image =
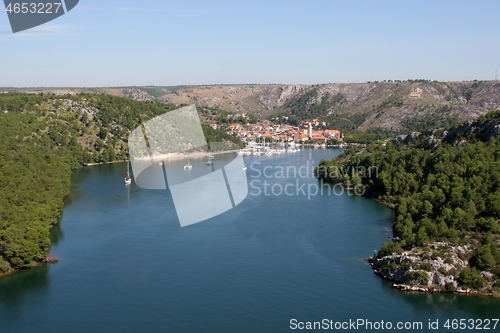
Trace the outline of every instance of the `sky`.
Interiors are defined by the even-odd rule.
[[[159,0],[80,0],[79,4],[70,12],[48,23],[24,32],[12,34],[6,11],[0,9],[0,87],[84,87],[157,85],[262,84],[280,83],[293,84],[341,83],[390,80],[423,79],[444,81],[495,80],[495,70],[500,71],[500,1],[467,1],[343,0],[266,0],[177,1]]]

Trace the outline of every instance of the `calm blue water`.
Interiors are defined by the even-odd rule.
[[[67,202],[60,225],[54,229],[52,254],[61,260],[58,264],[19,273],[0,279],[0,332],[290,332],[290,319],[302,321],[318,321],[325,318],[337,321],[362,318],[374,321],[420,321],[427,325],[428,320],[500,317],[500,301],[489,298],[405,293],[393,290],[391,284],[374,275],[364,259],[391,236],[390,223],[393,216],[390,210],[370,200],[345,194],[338,196],[328,195],[325,187],[323,195],[307,196],[307,187],[319,184],[315,178],[286,178],[279,174],[269,179],[262,173],[266,167],[267,175],[279,172],[281,167],[288,170],[315,165],[323,158],[331,158],[340,153],[335,150],[304,150],[298,154],[270,157],[251,157],[247,159],[249,181],[254,181],[247,199],[234,209],[204,222],[180,229],[169,191],[144,190],[135,186],[127,187],[122,184],[126,164],[103,165],[74,171],[74,188]],[[258,187],[263,192],[265,179],[276,193],[290,183],[289,194],[297,184],[305,186],[306,194],[255,196]],[[195,168],[206,167],[203,160],[191,161]]]

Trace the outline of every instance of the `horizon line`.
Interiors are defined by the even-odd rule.
[[[23,86],[25,87],[17,86],[0,86],[0,89],[79,89],[100,89],[107,88],[116,89],[120,88],[165,87],[193,87],[216,86],[264,86],[293,85],[313,86],[320,85],[338,85],[361,84],[386,83],[410,83],[427,82],[456,83],[479,82],[498,82],[498,79],[482,80],[478,79],[457,81],[457,80],[444,81],[424,79],[405,79],[403,80],[377,80],[361,82],[351,82],[345,83],[338,82],[316,83],[235,83],[219,84],[215,83],[209,84],[185,84],[163,85],[135,85],[113,86]]]

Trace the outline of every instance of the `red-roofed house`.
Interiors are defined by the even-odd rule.
[[[329,138],[333,138],[340,139],[341,137],[341,132],[338,130],[325,130],[323,133],[323,135]]]

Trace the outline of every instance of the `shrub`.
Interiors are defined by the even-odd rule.
[[[452,276],[456,277],[458,276],[458,272],[456,268],[452,268],[446,272],[447,277],[448,276]]]
[[[500,265],[497,265],[493,270],[492,268],[492,273],[495,274],[497,278],[500,278]]]
[[[450,264],[454,264],[454,262],[452,258],[450,257],[446,257],[445,262],[445,263]]]
[[[429,277],[427,273],[423,271],[419,271],[418,274],[419,279],[420,283],[420,284],[427,285],[429,280]]]
[[[424,271],[412,271],[409,275],[410,279],[417,282],[419,284],[427,285],[429,279],[428,274]]]
[[[11,267],[9,263],[10,262],[8,262],[4,260],[0,257],[0,272],[5,272],[9,271]]]
[[[480,274],[480,273],[474,266],[471,270],[471,268],[466,268],[460,273],[460,277],[459,278],[462,284],[466,287],[477,289],[481,288],[485,285],[486,281]]]
[[[490,270],[495,266],[496,262],[491,250],[491,245],[487,244],[489,245],[484,245],[480,247],[477,251],[475,256],[472,259],[471,263],[475,266],[479,268],[481,270]]]
[[[464,261],[468,261],[470,257],[469,256],[468,254],[463,252],[459,252],[458,255],[459,258]]]
[[[401,245],[399,243],[393,242],[384,242],[380,250],[377,255],[378,258],[382,258],[382,257],[390,255],[394,253],[402,251]]]
[[[446,283],[445,287],[445,291],[450,292],[454,292],[456,289],[453,283],[449,282],[450,283]]]
[[[420,264],[420,269],[421,269],[425,271],[429,271],[428,272],[432,271],[432,265],[430,263],[426,262]]]
[[[397,270],[399,267],[396,263],[392,261],[388,261],[387,265],[388,269],[393,270]]]

